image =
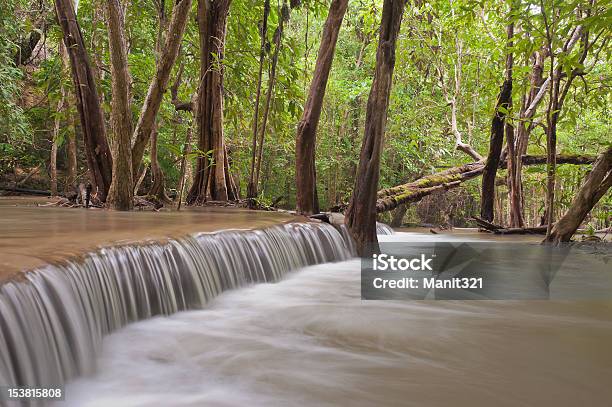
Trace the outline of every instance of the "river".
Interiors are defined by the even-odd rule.
[[[66,387],[67,405],[76,406],[463,406],[546,406],[607,405],[612,399],[612,302],[548,301],[361,301],[360,296],[360,264],[357,259],[317,265],[291,272],[275,284],[258,284],[222,293],[201,310],[181,312],[167,317],[158,317],[129,325],[104,339],[96,373],[73,381]],[[400,234],[383,238],[387,241],[434,237]]]

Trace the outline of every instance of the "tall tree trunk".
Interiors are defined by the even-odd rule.
[[[485,165],[482,178],[481,211],[481,218],[482,218],[492,223],[494,217],[495,181],[503,145],[506,113],[510,107],[512,94],[512,78],[513,56],[511,49],[512,45],[512,38],[514,34],[514,23],[509,23],[507,30],[508,44],[507,51],[505,73],[505,79],[500,91],[497,101],[493,121],[492,119],[489,153]]]
[[[112,159],[106,136],[104,117],[101,107],[90,61],[79,25],[77,21],[74,7],[71,0],[55,0],[56,13],[63,33],[63,40],[69,56],[77,104],[77,108],[79,112],[90,179],[95,193],[100,201],[105,201],[112,179]]]
[[[151,173],[152,184],[147,194],[156,198],[158,202],[163,204],[171,202],[166,194],[165,189],[165,183],[164,172],[159,164],[158,149],[158,124],[155,120],[155,115],[154,120],[150,135],[150,151]],[[155,47],[156,61],[156,65],[160,65],[159,64],[164,55],[163,45],[164,45],[167,32],[167,16],[165,10],[165,0],[161,0],[158,4],[158,27]],[[154,86],[157,90],[159,86]],[[162,91],[159,96],[163,95]],[[178,79],[180,80],[180,74]]]
[[[252,147],[251,167],[250,168],[249,179],[247,187],[247,198],[250,200],[248,205],[253,205],[251,200],[257,197],[257,186],[254,181],[255,175],[255,169],[257,153],[257,143],[259,116],[259,109],[261,93],[263,70],[265,56],[266,52],[267,34],[267,24],[270,11],[270,0],[265,0],[264,4],[263,19],[260,33],[261,35],[261,44],[259,60],[259,65],[258,78],[255,102],[253,122]]]
[[[553,84],[550,88],[549,103],[547,114],[546,139],[547,141],[547,175],[546,210],[545,214],[547,229],[546,238],[548,241],[551,237],[552,225],[554,218],[555,177],[556,171],[556,142],[557,134],[556,130],[557,126],[559,107],[560,77],[556,80],[553,80]],[[560,75],[560,71],[557,73]]]
[[[345,219],[350,233],[356,243],[358,253],[363,256],[379,251],[376,229],[376,204],[381,152],[387,117],[387,112],[391,90],[393,72],[395,63],[395,48],[406,0],[384,0],[378,46],[376,57],[376,67],[367,106],[364,136],[360,156],[360,160],[355,185]]]
[[[508,166],[508,187],[511,227],[525,227],[524,210],[524,201],[522,179],[522,162],[521,157],[526,154],[528,145],[529,136],[535,124],[531,121],[542,98],[537,98],[543,81],[544,50],[538,50],[533,53],[532,58],[532,71],[530,75],[530,86],[527,94],[523,96],[519,115],[519,119],[515,127],[513,139],[514,143],[513,150],[508,144],[508,152],[509,158],[513,151],[515,157]],[[506,140],[510,143],[510,137]]]
[[[65,98],[65,90],[63,86],[61,88],[61,95],[56,108],[52,138],[52,145],[50,155],[50,188],[52,196],[57,196],[58,192],[57,162],[58,142],[61,125],[61,113],[64,108]]]
[[[195,115],[199,149],[203,152],[212,151],[212,165],[207,156],[198,157],[195,179],[187,198],[188,204],[203,204],[209,195],[213,200],[224,201],[235,198],[226,181],[226,172],[229,171],[223,132],[223,63],[227,18],[231,0],[222,0],[213,2],[208,0],[198,0],[198,21],[200,41],[200,81],[197,98],[195,105]]]
[[[70,105],[72,96],[65,88],[62,88],[64,101],[64,106],[66,109],[69,125],[72,129],[67,134],[67,176],[64,188],[65,193],[75,190],[76,186],[77,172],[77,129],[76,118],[73,112],[67,107]],[[68,69],[69,63],[69,57],[63,43],[61,43],[59,49],[62,62],[62,69]]]
[[[515,185],[516,179],[516,172],[520,156],[518,156],[516,150],[515,129],[509,120],[505,120],[505,129],[507,152],[507,171],[508,201],[508,222],[511,227],[522,227],[523,223],[521,206],[520,205],[519,188]],[[512,110],[513,104],[512,94],[510,94],[507,107],[508,111]],[[507,75],[512,82],[512,67],[510,67],[510,71]],[[508,46],[510,49],[513,45],[513,41],[509,37]],[[502,207],[501,216],[505,214]],[[501,199],[503,203],[503,195]]]
[[[111,110],[111,120],[113,137],[111,143],[113,155],[113,175],[107,201],[109,207],[118,210],[131,210],[133,206],[133,179],[131,149],[132,117],[130,93],[131,81],[127,59],[127,47],[124,28],[125,18],[120,0],[107,0],[109,43],[111,66],[112,89]]]
[[[298,125],[296,144],[296,176],[297,198],[297,213],[310,214],[319,213],[319,205],[315,198],[316,184],[315,186],[316,173],[315,162],[316,132],[321,112],[328,79],[332,64],[339,32],[348,4],[348,0],[332,0],[322,35],[314,73],[310,88],[308,97],[301,120]]]
[[[279,13],[279,24],[274,34],[274,40],[275,48],[271,62],[271,67],[268,80],[268,85],[262,118],[262,122],[257,149],[257,160],[255,166],[254,184],[256,189],[258,187],[260,178],[266,130],[272,96],[276,79],[276,71],[284,29],[284,23],[289,19],[289,10],[285,2]]]
[[[565,80],[565,86],[561,89],[561,83],[564,69],[561,57],[555,67],[554,40],[554,21],[557,11],[553,3],[550,17],[554,20],[549,21],[544,6],[541,12],[545,25],[548,50],[550,56],[549,93],[549,102],[546,115],[547,123],[546,129],[547,151],[547,185],[545,219],[547,227],[546,240],[550,241],[554,219],[554,212],[556,161],[557,126],[561,110],[568,91],[577,73],[576,69],[572,70]],[[588,30],[583,30],[583,26],[577,26],[573,31],[572,35],[563,46],[562,53],[568,54],[577,40],[582,39],[582,51],[577,63],[582,64],[586,58],[589,49],[588,42]]]
[[[546,241],[557,244],[561,242],[568,242],[597,202],[601,199],[612,186],[612,147],[609,147],[605,152],[600,155],[594,165],[592,170],[587,176],[580,189],[574,198],[568,210],[552,228],[550,235],[546,236]]]
[[[192,3],[192,0],[175,0],[174,4],[167,35],[162,52],[156,64],[156,72],[151,82],[133,135],[132,156],[132,163],[133,173],[137,175],[146,146],[149,141],[161,103],[163,96],[167,89],[170,73],[179,53],[180,46],[184,33]],[[199,0],[202,2],[211,0]]]

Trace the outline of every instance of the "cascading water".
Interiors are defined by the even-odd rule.
[[[392,227],[384,223],[378,222],[376,224],[376,231],[377,235],[392,235],[395,233]]]
[[[168,315],[182,310],[199,308],[223,291],[252,283],[277,281],[288,271],[319,263],[345,260],[352,256],[351,245],[332,225],[307,223],[301,224],[293,223],[261,230],[243,231],[226,231],[140,245],[128,245],[105,248],[64,265],[51,266],[26,274],[26,282],[9,282],[0,287],[0,383],[8,386],[25,385],[36,387],[62,384],[75,376],[93,372],[103,336],[131,322],[159,315]]]

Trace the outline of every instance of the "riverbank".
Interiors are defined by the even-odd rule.
[[[157,212],[145,211],[119,212],[95,209],[77,209],[43,206],[38,206],[49,202],[49,198],[27,197],[1,197],[0,205],[0,283],[19,276],[23,272],[37,268],[50,263],[56,263],[89,252],[101,246],[152,240],[162,240],[179,237],[198,232],[210,232],[228,229],[250,229],[263,228],[292,221],[306,221],[306,218],[279,212],[270,212],[231,208],[186,208],[180,211],[163,211]]]

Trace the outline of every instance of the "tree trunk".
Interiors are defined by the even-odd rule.
[[[489,151],[483,172],[482,183],[481,206],[481,217],[488,221],[493,221],[494,217],[495,181],[503,145],[506,113],[510,107],[512,94],[512,77],[513,55],[511,50],[512,44],[512,38],[514,34],[514,26],[511,22],[507,27],[508,47],[506,59],[505,78],[497,100],[494,117],[492,121]]]
[[[178,56],[181,43],[184,33],[192,3],[192,0],[175,0],[171,18],[163,49],[159,59],[156,65],[156,72],[151,82],[133,135],[132,158],[132,168],[133,174],[137,174],[147,144],[151,136],[164,93],[166,92],[171,71]],[[208,0],[200,0],[201,3]]]
[[[178,198],[177,211],[180,211],[184,195],[184,191],[186,182],[187,166],[187,157],[191,152],[191,146],[192,126],[190,125],[187,129],[183,151],[183,154],[181,158],[179,183],[178,190]]]
[[[72,131],[68,133],[67,140],[67,159],[68,163],[67,168],[67,177],[65,185],[65,192],[73,190],[76,185],[77,173],[77,153],[76,130],[74,121],[72,121]]]
[[[112,91],[111,108],[111,124],[113,136],[111,142],[113,161],[113,175],[107,201],[108,207],[118,210],[131,210],[133,206],[133,180],[131,150],[132,116],[130,93],[131,81],[127,59],[127,46],[125,38],[125,34],[123,9],[120,0],[107,0],[107,8],[108,16],[107,20],[111,66]]]
[[[515,128],[513,137],[514,145],[513,150],[508,144],[508,156],[513,152],[515,158],[509,167],[508,188],[510,208],[511,226],[518,227],[523,227],[525,223],[524,214],[524,202],[522,180],[522,167],[523,161],[516,158],[526,155],[529,136],[535,124],[531,121],[542,98],[537,99],[543,80],[544,50],[539,50],[534,52],[532,57],[533,61],[530,77],[530,87],[528,93],[523,97],[521,107],[519,114],[519,120]]]
[[[546,218],[544,223],[548,226],[546,237],[547,240],[551,239],[552,223],[554,219],[555,176],[556,172],[556,142],[557,134],[556,130],[557,126],[559,107],[559,102],[560,79],[554,80],[550,89],[549,104],[547,114],[546,140],[547,142],[547,177],[546,208]]]
[[[212,151],[212,163],[209,162],[209,156],[198,157],[195,178],[187,199],[188,204],[203,204],[209,195],[212,200],[224,201],[236,199],[228,188],[225,173],[229,171],[223,132],[223,61],[227,19],[230,4],[230,0],[222,0],[213,2],[205,0],[198,0],[198,22],[200,42],[200,82],[195,109],[196,128],[198,139],[198,147],[204,153]]]
[[[279,23],[274,35],[275,49],[272,58],[270,71],[268,81],[268,85],[262,118],[262,125],[259,135],[257,155],[257,160],[255,166],[254,187],[258,188],[260,178],[266,130],[272,96],[276,79],[276,71],[283,33],[284,31],[284,24],[289,15],[289,11],[284,3],[279,13]]]
[[[77,104],[77,108],[79,112],[89,173],[90,181],[97,198],[101,201],[105,201],[112,179],[112,159],[106,136],[104,117],[101,106],[90,61],[76,16],[72,0],[55,0],[55,7],[59,23],[63,33],[63,40],[69,56]]]
[[[520,158],[516,151],[515,131],[514,126],[509,120],[505,120],[505,133],[506,137],[508,172],[507,176],[508,196],[508,223],[514,227],[522,227],[523,222],[520,204],[520,199],[518,195],[519,189],[515,186],[517,165]],[[514,34],[514,28],[512,23],[508,28],[508,49],[513,47],[512,37]],[[507,63],[511,65],[507,69],[507,80],[512,81],[512,63],[513,55],[511,52],[508,56],[511,60]],[[507,108],[510,112],[513,107],[512,93],[510,93]],[[512,12],[512,8],[509,16],[513,19]],[[502,207],[499,215],[504,213]],[[503,202],[503,196],[500,196],[501,202]]]
[[[255,102],[253,122],[252,151],[251,164],[247,189],[247,198],[251,200],[257,197],[257,186],[254,181],[255,175],[255,169],[257,153],[257,141],[259,117],[259,109],[261,93],[263,70],[264,60],[266,51],[267,35],[267,23],[270,10],[270,0],[265,0],[264,4],[263,19],[261,30],[261,44],[259,60],[259,65],[258,78]],[[253,204],[250,200],[249,205]]]
[[[298,125],[296,144],[296,176],[297,198],[297,213],[310,214],[319,213],[319,205],[315,198],[315,187],[316,171],[315,164],[316,132],[322,108],[326,87],[334,56],[337,39],[344,15],[348,5],[348,0],[332,0],[322,35],[314,73],[310,88],[308,97],[301,120]]]
[[[402,226],[403,224],[403,220],[407,211],[408,207],[408,206],[404,204],[405,205],[401,205],[394,210],[392,220],[390,224],[391,227],[397,228]]]
[[[552,228],[550,234],[546,237],[546,241],[557,244],[561,242],[568,242],[597,202],[605,195],[612,185],[612,147],[609,147],[605,152],[600,155],[594,165],[571,204],[568,210]]]
[[[145,165],[142,169],[138,178],[137,179],[134,189],[134,196],[137,196],[141,186],[146,176],[147,171],[149,166]]]
[[[64,96],[65,100],[64,105],[68,114],[68,122],[71,129],[67,135],[67,176],[64,188],[65,193],[75,190],[77,178],[77,148],[78,150],[77,141],[77,129],[76,118],[74,114],[68,107],[72,103],[68,100],[73,96],[67,92]],[[65,48],[62,43],[60,50],[62,57],[62,63],[63,67],[67,68],[69,63],[67,54]]]
[[[382,13],[379,42],[376,57],[376,68],[367,105],[365,128],[356,180],[345,220],[351,235],[355,241],[358,254],[362,256],[366,256],[379,250],[376,232],[376,203],[380,164],[380,159],[384,135],[395,60],[395,48],[406,0],[385,0]]]
[[[50,155],[50,188],[52,196],[57,196],[58,192],[57,163],[58,142],[61,125],[61,113],[64,107],[65,95],[65,90],[62,85],[60,99],[58,102],[55,114],[52,138],[52,145]]]
[[[158,155],[158,132],[156,124],[152,130],[150,142],[151,142],[151,173],[152,183],[148,195],[156,197],[160,203],[167,203],[171,202],[170,198],[166,195],[165,188],[165,183],[163,169],[159,166]]]

